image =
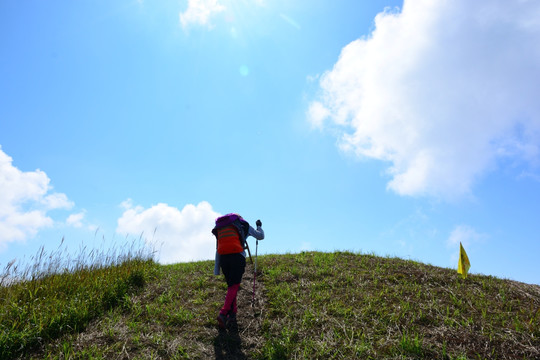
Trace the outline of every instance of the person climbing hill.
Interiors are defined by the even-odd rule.
[[[247,247],[247,237],[252,236],[258,240],[264,240],[264,232],[262,228],[262,221],[256,220],[256,230],[239,215],[234,213],[230,213],[216,219],[215,226],[212,231],[217,241],[214,274],[219,276],[219,270],[221,269],[225,277],[228,287],[225,299],[224,304],[217,317],[218,325],[222,329],[226,328],[229,324],[236,322],[237,306],[237,295],[245,269],[246,263],[246,255],[245,250]]]

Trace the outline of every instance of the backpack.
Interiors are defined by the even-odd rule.
[[[215,226],[212,230],[212,232],[216,238],[217,242],[218,253],[221,255],[240,252],[244,251],[246,239],[249,231],[249,223],[246,221],[238,214],[230,213],[216,219]],[[219,242],[221,238],[222,243]]]

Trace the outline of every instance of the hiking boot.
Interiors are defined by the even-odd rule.
[[[218,325],[221,329],[225,329],[226,327],[227,320],[226,316],[220,313],[217,318],[218,324]]]
[[[236,314],[234,313],[230,313],[229,315],[228,313],[227,320],[227,325],[231,324],[231,323],[235,324],[237,321]]]

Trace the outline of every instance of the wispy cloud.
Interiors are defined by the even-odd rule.
[[[540,1],[507,2],[501,1],[473,1],[461,0],[437,2],[427,0],[405,1],[402,12],[391,10],[377,15],[373,32],[368,36],[354,41],[344,47],[334,68],[320,77],[320,97],[311,103],[308,116],[314,125],[339,131],[341,150],[360,156],[389,162],[388,174],[392,177],[387,187],[401,195],[424,195],[442,198],[458,198],[468,194],[479,179],[497,166],[499,158],[510,159],[527,164],[538,160],[540,152],[540,103],[537,99],[540,89],[540,52],[537,45],[540,41]]]
[[[66,220],[66,225],[71,226],[76,228],[80,228],[83,227],[83,220],[85,216],[85,212],[78,212],[80,213],[70,214]]]
[[[24,241],[36,235],[39,230],[53,226],[54,220],[48,215],[48,211],[58,209],[67,209],[72,208],[74,204],[62,193],[51,192],[50,180],[45,172],[38,169],[34,171],[24,172],[13,166],[13,159],[1,150],[0,146],[0,250],[6,248],[9,242]]]
[[[117,233],[137,237],[142,234],[143,238],[157,246],[156,250],[160,250],[159,261],[164,264],[197,260],[213,259],[215,252],[215,239],[211,232],[215,219],[221,215],[214,211],[209,203],[204,201],[197,205],[189,204],[184,206],[182,210],[164,203],[160,203],[147,209],[140,206],[134,206],[130,199],[121,204],[125,211],[118,220]]]
[[[447,245],[450,247],[458,246],[461,242],[464,246],[468,246],[474,243],[480,242],[485,240],[488,236],[485,234],[477,232],[473,227],[466,225],[457,225],[452,231],[447,241]]]
[[[207,27],[212,28],[211,19],[217,14],[225,11],[226,7],[219,2],[219,0],[188,0],[188,7],[185,11],[180,13],[179,16],[180,22],[183,28],[186,29],[193,25],[198,25]]]
[[[396,245],[391,251],[396,251],[391,255],[396,255],[400,254],[409,258],[414,257],[419,249],[438,238],[439,231],[431,222],[430,216],[422,208],[414,209],[416,210],[385,229],[380,235],[380,241],[387,243],[392,243]]]
[[[450,259],[453,264],[457,264],[457,261],[459,257],[459,244],[462,243],[468,253],[470,250],[470,248],[476,244],[484,242],[489,238],[488,234],[478,232],[477,230],[470,226],[461,224],[462,225],[455,226],[447,240],[447,247],[453,249],[451,253]]]
[[[518,179],[532,179],[533,181],[540,182],[540,174],[536,173],[534,173],[527,171],[523,171],[518,177]]]

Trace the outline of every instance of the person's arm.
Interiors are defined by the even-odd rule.
[[[262,224],[259,219],[256,223],[257,227],[255,230],[254,228],[250,226],[249,229],[248,235],[251,236],[252,236],[258,240],[263,240],[264,238],[264,231],[262,228]]]
[[[220,275],[220,256],[216,250],[215,259],[215,264],[214,271],[214,275]]]

